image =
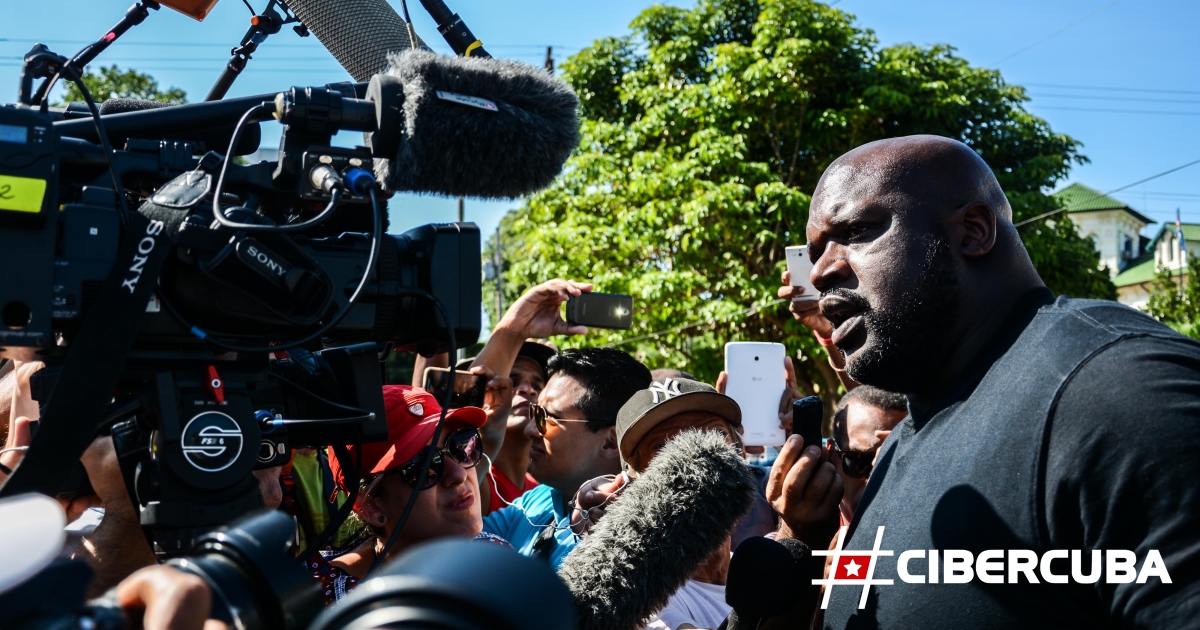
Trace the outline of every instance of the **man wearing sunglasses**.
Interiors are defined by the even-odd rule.
[[[578,541],[570,526],[568,502],[584,482],[597,477],[620,473],[620,457],[615,426],[619,409],[638,391],[648,388],[651,381],[649,370],[629,354],[610,348],[584,348],[565,351],[552,357],[548,363],[549,378],[535,405],[530,405],[531,420],[526,431],[532,440],[530,472],[542,485],[525,493],[510,506],[490,514],[484,520],[484,530],[511,542],[522,555],[547,559],[556,568]]]
[[[859,386],[849,391],[839,402],[835,410],[833,425],[834,435],[831,460],[842,478],[844,493],[840,506],[841,525],[849,525],[866,488],[878,450],[893,428],[907,416],[907,399],[902,395],[885,391],[871,386]]]
[[[363,471],[354,512],[366,525],[368,535],[343,554],[316,554],[308,560],[309,568],[321,582],[327,605],[337,601],[364,579],[391,537],[413,493],[419,491],[414,506],[387,557],[391,559],[416,544],[446,537],[474,538],[482,537],[495,542],[495,536],[482,535],[478,479],[471,469],[480,462],[482,450],[479,428],[486,422],[486,412],[473,406],[449,410],[436,447],[431,444],[442,410],[435,398],[423,389],[400,385],[384,386],[384,399],[388,428],[388,441],[347,447],[351,461],[361,457]],[[334,481],[341,491],[348,492],[346,471],[337,457],[331,454],[329,461]],[[423,459],[431,448],[434,452],[424,480],[418,485]]]

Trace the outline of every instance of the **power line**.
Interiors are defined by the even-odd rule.
[[[1006,61],[1051,39],[1095,15],[1104,11],[1123,0],[1113,0],[1112,2],[1096,10],[1069,24],[1049,35],[989,65],[994,66]]]
[[[782,299],[778,299],[768,303],[752,307],[735,312],[710,318],[709,319],[648,334],[621,340],[602,346],[612,348],[628,344],[634,342],[658,337],[667,334],[676,333],[688,329],[702,326],[714,323],[721,320],[743,315],[749,315],[759,311],[785,302],[787,300]]]
[[[1032,98],[1062,98],[1095,101],[1113,101],[1136,102],[1183,104],[1200,104],[1200,100],[1161,99],[1155,98],[1111,96],[1107,95],[1077,94],[1034,94]]]
[[[123,47],[130,46],[187,47],[210,47],[231,48],[237,43],[232,41],[227,43],[205,42],[168,42],[162,41],[156,42],[126,41],[122,40],[119,45]],[[57,40],[13,38],[0,38],[0,43],[30,43],[81,45],[87,45],[94,42],[90,40]],[[565,50],[583,50],[579,47],[549,44],[488,44],[488,49],[514,49],[518,48],[544,50],[548,46]],[[303,48],[322,47],[318,40],[311,43],[277,43],[273,42],[265,47],[272,48]]]
[[[1193,116],[1200,115],[1200,111],[1189,112],[1183,111],[1167,111],[1145,110],[1112,109],[1104,108],[1084,108],[1038,105],[1034,104],[1033,107],[1050,110],[1110,113],[1145,114],[1178,115],[1189,115]]]
[[[1042,83],[1024,83],[1023,85],[1027,87],[1039,87],[1065,89],[1109,91],[1132,92],[1141,92],[1175,94],[1179,94],[1200,95],[1200,91],[1144,88],[1140,88],[1105,86],[1093,86],[1062,84]]]
[[[1062,212],[1067,211],[1104,196],[1113,194],[1175,172],[1196,164],[1200,164],[1200,158],[1132,183],[1116,188],[1104,193],[1099,193],[1087,198],[1049,212],[1015,223],[1013,227],[1020,227],[1024,225],[1050,216]]]
[[[1128,195],[1145,195],[1150,197],[1193,198],[1200,198],[1200,193],[1182,193],[1159,191],[1133,191],[1123,194]]]

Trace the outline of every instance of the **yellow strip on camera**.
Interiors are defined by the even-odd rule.
[[[40,179],[0,174],[0,210],[5,210],[32,213],[37,213],[41,211],[47,184],[45,180]]]

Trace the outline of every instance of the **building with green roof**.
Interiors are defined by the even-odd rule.
[[[1053,194],[1079,228],[1080,233],[1092,239],[1100,256],[1100,265],[1114,277],[1121,273],[1143,254],[1144,238],[1139,235],[1143,229],[1154,221],[1120,201],[1079,183],[1074,183]]]
[[[1186,256],[1200,256],[1200,224],[1181,224],[1186,251],[1182,251],[1174,223],[1163,224],[1153,239],[1141,236],[1140,232],[1154,221],[1120,201],[1076,182],[1054,194],[1083,234],[1092,239],[1100,255],[1100,266],[1112,274],[1120,302],[1138,308],[1143,308],[1149,298],[1152,285],[1157,271],[1164,268],[1170,269],[1172,274],[1186,278]]]
[[[1186,282],[1187,274],[1186,261],[1188,257],[1200,256],[1200,224],[1181,224],[1184,251],[1181,247],[1174,223],[1164,223],[1156,235],[1147,245],[1145,254],[1129,264],[1113,281],[1118,291],[1118,301],[1140,308],[1148,301],[1155,276],[1158,270],[1166,268],[1181,282]]]

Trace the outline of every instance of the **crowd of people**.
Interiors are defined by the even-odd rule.
[[[778,294],[824,349],[844,388],[825,443],[809,444],[791,434],[772,464],[751,469],[759,487],[750,510],[644,628],[719,628],[732,610],[725,593],[732,552],[749,537],[795,538],[811,549],[869,549],[883,527],[891,549],[1122,549],[1161,552],[1173,580],[1061,585],[898,584],[874,589],[864,609],[856,589],[833,588],[828,608],[768,621],[760,627],[1003,627],[1065,625],[1172,627],[1194,624],[1200,610],[1200,430],[1200,346],[1123,305],[1056,297],[1043,285],[1013,225],[1010,205],[991,171],[969,147],[943,137],[916,136],[872,143],[849,152],[829,166],[811,200],[807,236],[819,300],[809,300],[784,271]],[[441,403],[418,386],[424,366],[450,364],[446,356],[419,359],[413,383],[384,386],[388,440],[349,448],[363,466],[357,489],[331,450],[297,449],[285,467],[258,472],[264,506],[295,512],[301,536],[313,539],[353,494],[352,516],[322,548],[303,559],[330,606],[345,598],[379,564],[435,539],[458,538],[505,546],[557,568],[675,436],[686,431],[714,432],[742,455],[742,410],[724,391],[725,375],[709,385],[690,376],[687,365],[653,371],[626,351],[587,345],[586,330],[562,320],[562,304],[593,286],[557,278],[530,289],[503,314],[480,353],[456,366],[488,378],[485,405],[448,410],[440,432]],[[101,437],[83,458],[97,496],[62,503],[71,520],[102,506],[104,515],[75,552],[96,567],[93,595],[117,586],[132,605],[148,606],[176,592],[179,611],[203,608],[206,595],[193,579],[162,574],[142,536],[108,438]],[[36,364],[10,365],[0,384],[8,425],[0,478],[17,466],[37,409],[27,391]],[[777,422],[790,434],[792,402],[800,397],[790,358],[780,371],[784,386]],[[573,349],[559,351],[545,339],[571,335]]]

